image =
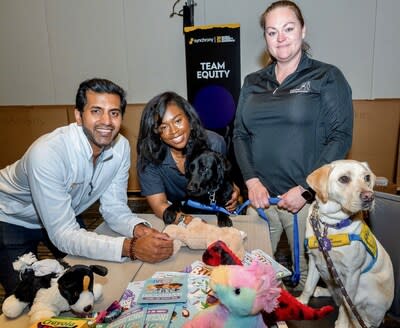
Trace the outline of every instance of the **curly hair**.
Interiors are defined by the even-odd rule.
[[[162,141],[158,131],[168,106],[173,104],[180,108],[188,119],[191,129],[189,140],[183,151],[186,156],[186,163],[190,163],[192,155],[196,154],[202,150],[208,148],[207,139],[207,135],[205,130],[196,111],[186,99],[174,92],[169,91],[160,94],[151,99],[146,105],[142,113],[137,144],[138,170],[143,170],[149,164],[154,164],[159,165],[165,159],[169,146]]]

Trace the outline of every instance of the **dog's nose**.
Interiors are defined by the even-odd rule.
[[[84,308],[83,310],[85,310],[83,311],[87,313],[91,311],[92,309],[92,305],[88,305],[85,307]]]
[[[374,199],[374,193],[371,191],[362,191],[360,195],[360,199],[365,203],[369,203],[373,201]]]
[[[193,192],[197,190],[198,188],[198,184],[193,182],[191,184],[190,182],[187,186],[187,191],[189,192]]]

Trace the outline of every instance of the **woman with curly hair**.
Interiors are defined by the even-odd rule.
[[[204,150],[209,149],[226,154],[226,145],[223,137],[212,131],[204,129],[196,112],[189,102],[179,95],[173,92],[165,92],[156,96],[147,103],[142,114],[137,145],[138,163],[138,174],[141,186],[141,192],[146,198],[150,206],[157,217],[162,218],[165,210],[173,203],[185,201],[187,180],[185,176],[185,169],[194,157]],[[231,199],[226,205],[228,210],[234,210],[240,192],[236,187]],[[178,211],[175,222],[185,214]]]

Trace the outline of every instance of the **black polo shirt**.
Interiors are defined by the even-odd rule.
[[[169,202],[181,201],[185,199],[186,195],[186,190],[187,180],[184,174],[181,173],[177,167],[175,162],[172,157],[170,150],[163,162],[159,165],[150,164],[145,167],[144,170],[138,170],[138,174],[141,187],[141,193],[143,196],[147,196],[160,193],[165,193]],[[206,130],[208,137],[208,143],[210,148],[215,151],[226,154],[226,145],[222,136],[212,131]]]

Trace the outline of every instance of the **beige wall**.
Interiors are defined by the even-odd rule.
[[[127,89],[128,103],[142,103],[168,88],[186,96],[186,81],[184,35],[182,29],[182,16],[169,17],[175,1],[157,0],[146,1],[136,0],[57,0],[0,0],[0,45],[0,105],[66,104],[70,103],[80,82],[94,76],[109,78]],[[400,45],[398,41],[400,0],[338,0],[332,1],[296,0],[303,12],[307,29],[306,39],[310,43],[312,55],[316,59],[336,65],[341,69],[352,87],[353,99],[400,98],[400,76],[398,68]],[[217,0],[196,0],[194,25],[240,23],[241,78],[263,67],[265,63],[265,44],[259,22],[259,17],[271,1]],[[180,11],[185,2],[180,1],[174,10]]]
[[[376,175],[387,177],[389,181],[400,185],[400,179],[398,170],[399,159],[400,99],[391,100],[354,100],[355,115],[353,145],[348,157],[356,160],[367,161]],[[2,122],[2,129],[0,129],[0,142],[1,146],[0,169],[17,160],[37,137],[58,127],[74,121],[73,105],[61,105],[59,106],[0,106],[0,122]],[[144,106],[143,104],[130,104],[127,108],[123,123],[122,133],[131,141],[131,159],[132,163],[128,187],[129,191],[139,191],[140,187],[136,173],[136,145],[141,113]]]

